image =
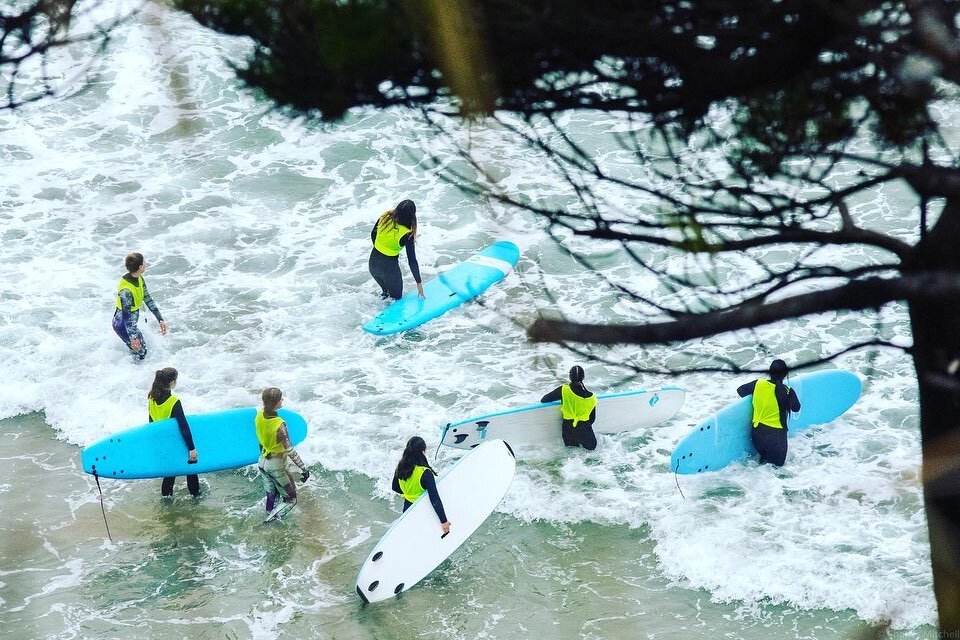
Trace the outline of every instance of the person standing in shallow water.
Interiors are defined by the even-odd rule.
[[[581,366],[573,366],[569,372],[569,384],[563,384],[541,398],[541,404],[561,400],[561,434],[565,446],[570,447],[579,446],[592,451],[597,447],[597,440],[592,426],[596,419],[596,412],[597,400],[596,396],[586,388],[583,382],[586,374]]]
[[[308,470],[291,443],[286,424],[277,414],[278,409],[282,407],[282,393],[280,389],[271,387],[262,392],[263,409],[257,412],[255,419],[255,428],[261,451],[258,466],[262,484],[266,493],[266,511],[272,517],[277,498],[281,498],[288,510],[297,503],[297,494],[296,481],[287,469],[288,459],[301,469],[300,483],[306,482],[310,475]]]
[[[139,319],[141,306],[146,305],[159,322],[161,334],[166,336],[167,326],[147,289],[143,274],[147,266],[143,255],[139,253],[131,253],[125,257],[125,266],[128,272],[121,279],[117,289],[116,308],[111,327],[134,355],[143,360],[147,353],[146,342],[137,326]]]
[[[447,518],[438,490],[435,479],[436,473],[430,466],[426,458],[426,444],[422,437],[415,436],[409,439],[398,463],[392,483],[392,491],[402,495],[404,499],[403,511],[405,512],[424,492],[428,493],[429,499],[439,520],[441,529],[444,535],[449,533],[451,525]]]
[[[406,250],[407,260],[421,298],[425,297],[415,250],[415,242],[417,227],[416,206],[414,202],[408,199],[397,204],[395,208],[381,215],[370,232],[373,245],[368,262],[368,269],[381,289],[381,298],[401,299],[403,292],[403,282],[399,264],[399,255],[402,249]]]
[[[148,410],[149,422],[158,422],[172,417],[176,420],[181,436],[188,451],[188,463],[193,464],[197,463],[198,456],[186,418],[179,398],[171,393],[178,381],[178,371],[170,366],[156,371],[154,380],[151,389],[148,393]],[[200,492],[198,474],[186,475],[188,489],[192,496],[198,497]],[[164,477],[161,486],[161,496],[166,497],[172,497],[175,477]]]
[[[798,412],[801,406],[796,392],[783,382],[788,372],[787,364],[782,359],[774,359],[768,370],[769,380],[760,379],[740,386],[737,391],[741,398],[752,394],[752,405],[753,411],[751,437],[754,446],[760,457],[760,464],[769,463],[779,466],[784,466],[787,451],[788,419],[788,412]]]

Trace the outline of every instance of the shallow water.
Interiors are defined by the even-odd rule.
[[[743,463],[710,475],[673,478],[668,454],[693,423],[730,401],[742,380],[726,374],[634,378],[617,368],[587,363],[587,382],[598,393],[676,385],[688,389],[687,403],[675,419],[651,430],[602,438],[595,454],[547,452],[521,460],[512,489],[489,522],[442,568],[397,601],[362,608],[352,590],[358,568],[398,510],[388,482],[403,442],[418,433],[433,453],[442,423],[536,402],[578,359],[558,346],[527,343],[523,328],[541,310],[559,309],[577,319],[620,322],[637,318],[637,305],[620,300],[556,246],[538,221],[470,199],[426,168],[429,148],[455,161],[415,114],[355,112],[337,126],[285,119],[238,86],[224,60],[241,60],[248,43],[204,31],[182,16],[153,9],[120,32],[87,92],[0,115],[0,244],[0,359],[9,378],[0,388],[1,455],[10,470],[0,485],[0,625],[20,637],[568,637],[841,637],[864,625],[890,621],[896,638],[932,638],[935,609],[920,485],[915,378],[909,358],[892,351],[846,355],[835,363],[864,377],[864,396],[841,420],[792,439],[787,468],[776,470]],[[308,418],[311,433],[299,449],[314,474],[295,513],[276,527],[259,527],[260,489],[250,469],[204,476],[205,497],[160,502],[156,482],[109,482],[103,487],[114,544],[107,542],[93,481],[78,470],[79,448],[109,433],[145,421],[145,395],[155,370],[163,365],[181,370],[178,392],[188,413],[253,405],[266,385],[284,388],[287,406]],[[426,278],[501,237],[516,241],[523,253],[516,271],[474,303],[401,336],[375,337],[358,330],[381,306],[366,270],[370,229],[378,214],[406,196],[417,200],[422,224],[417,253]],[[605,357],[680,368],[720,356],[760,368],[775,354],[791,362],[823,355],[874,334],[909,342],[909,327],[902,307],[880,314],[831,313],[760,331],[714,337],[676,349],[609,349]],[[162,338],[153,319],[143,328],[151,352],[144,364],[130,361],[109,326],[123,256],[133,249],[148,256],[147,283],[172,330]],[[550,202],[564,202],[565,188],[538,169],[537,159],[486,131],[484,152],[504,185]],[[566,239],[596,262],[599,273],[648,294],[668,295],[659,282],[641,272],[613,245]],[[909,235],[897,192],[887,189],[853,206],[854,215],[892,233]],[[663,269],[730,278],[750,266],[730,257],[707,263],[650,256]],[[602,152],[620,122],[573,114],[568,123]],[[876,259],[858,248],[831,248],[818,259],[848,266]],[[958,120],[956,105],[944,105],[941,118]],[[764,257],[771,261],[791,260],[783,250]],[[455,458],[446,450],[439,468]]]

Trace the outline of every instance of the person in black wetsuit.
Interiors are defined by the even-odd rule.
[[[796,392],[783,382],[788,372],[787,364],[782,359],[775,359],[771,364],[768,372],[770,381],[761,379],[740,386],[737,391],[741,398],[752,394],[753,414],[751,436],[753,444],[760,456],[761,465],[768,462],[778,466],[784,466],[787,451],[788,419],[788,412],[798,412],[801,406]]]
[[[179,398],[172,394],[172,389],[177,385],[178,373],[172,366],[156,371],[152,387],[148,395],[148,405],[149,423],[173,417],[177,422],[180,433],[188,451],[188,464],[195,464],[198,456],[186,418]],[[198,474],[186,475],[188,489],[192,496],[197,497],[200,492]],[[162,481],[160,494],[164,497],[172,497],[175,477],[165,477]]]
[[[146,343],[137,326],[140,315],[140,307],[146,305],[159,322],[161,335],[167,335],[167,325],[147,289],[143,274],[147,266],[143,255],[139,253],[131,253],[125,257],[125,266],[128,272],[120,280],[117,291],[116,308],[111,327],[134,355],[143,360],[147,353]]]
[[[573,366],[569,372],[569,384],[561,385],[541,398],[541,404],[561,400],[561,414],[562,418],[561,429],[562,438],[565,446],[572,447],[580,446],[588,450],[594,450],[598,444],[592,426],[596,418],[597,397],[585,387],[583,383],[585,372],[581,366]]]
[[[426,446],[425,442],[421,437],[413,436],[407,443],[396,469],[392,484],[392,490],[404,497],[403,511],[407,510],[416,499],[426,492],[439,520],[444,536],[449,532],[451,524],[447,519],[441,499],[438,492],[435,479],[436,473],[430,466],[425,456]]]
[[[373,246],[368,263],[369,271],[381,289],[381,297],[399,299],[403,296],[403,283],[399,263],[400,249],[405,248],[409,266],[417,286],[418,293],[421,298],[425,298],[415,250],[415,240],[417,227],[416,206],[414,202],[408,199],[402,201],[392,210],[381,215],[370,232]]]

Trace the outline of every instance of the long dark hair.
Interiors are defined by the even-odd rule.
[[[170,386],[178,377],[178,372],[175,368],[169,367],[155,371],[155,377],[151,388],[148,394],[148,398],[153,399],[156,403],[161,404],[169,398],[170,394]]]
[[[381,216],[380,222],[394,225],[398,224],[410,229],[410,235],[411,239],[415,239],[417,229],[416,206],[412,200],[406,199],[396,205],[394,209],[388,211]]]
[[[404,450],[395,472],[398,479],[405,480],[411,476],[415,466],[424,466],[435,475],[437,475],[428,462],[425,455],[426,447],[425,441],[420,436],[415,436],[409,439]]]
[[[570,388],[576,388],[586,392],[587,390],[583,382],[585,375],[584,369],[578,365],[574,365],[569,371]]]

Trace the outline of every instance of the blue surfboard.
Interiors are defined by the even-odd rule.
[[[84,472],[108,478],[123,479],[152,478],[195,474],[234,468],[256,463],[260,454],[259,442],[255,433],[254,418],[258,409],[251,407],[186,416],[198,455],[197,464],[188,464],[188,452],[174,418],[134,427],[104,438],[84,448],[80,455]],[[291,442],[295,445],[305,440],[308,425],[301,415],[286,409],[279,409],[278,414],[286,423]]]
[[[725,407],[694,427],[693,431],[679,442],[671,456],[671,469],[680,474],[692,474],[715,471],[755,453],[751,438],[752,421],[752,396],[747,396]],[[797,392],[802,411],[790,414],[788,422],[788,438],[811,426],[831,422],[853,406],[859,397],[862,387],[859,377],[852,372],[840,370],[827,370],[798,375],[787,380],[787,384]]]
[[[492,285],[501,280],[511,271],[519,258],[519,249],[514,243],[507,241],[498,241],[472,257],[424,284],[425,299],[421,299],[415,290],[396,301],[364,326],[363,331],[378,335],[386,335],[415,328],[478,296]]]

